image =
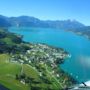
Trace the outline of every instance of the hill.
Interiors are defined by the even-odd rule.
[[[66,88],[74,84],[75,83],[77,83],[69,74],[65,72],[60,68],[60,64],[63,63],[65,58],[69,58],[69,53],[63,49],[62,48],[58,48],[50,46],[43,44],[39,44],[41,43],[35,44],[27,43],[22,41],[22,37],[13,33],[7,32],[9,31],[5,31],[2,29],[0,29],[0,67],[3,67],[1,68],[0,69],[0,84],[4,85],[7,88],[11,90],[61,90]]]

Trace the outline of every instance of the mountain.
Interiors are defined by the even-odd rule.
[[[7,27],[11,26],[11,24],[8,17],[7,17],[0,15],[0,27]]]
[[[57,21],[49,20],[41,20],[34,17],[26,16],[12,17],[8,17],[0,15],[0,27],[8,27],[12,26],[27,27],[37,27],[52,28],[62,28],[66,29],[75,28],[80,28],[85,26],[81,23],[75,20],[71,21],[73,20],[55,20]]]

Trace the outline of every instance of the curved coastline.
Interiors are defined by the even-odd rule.
[[[43,28],[35,29],[34,27],[34,31],[33,33],[33,28],[31,29],[30,27],[27,33],[27,29],[23,30],[23,32],[20,30],[22,29],[18,28],[19,30],[18,31],[17,28],[12,29],[14,28],[11,28],[11,30],[9,29],[11,32],[17,33],[25,36],[23,38],[24,41],[36,43],[38,41],[40,43],[45,43],[49,45],[51,45],[57,47],[61,47],[65,49],[65,50],[70,52],[71,56],[71,58],[70,59],[65,61],[63,65],[63,69],[67,72],[69,73],[73,73],[72,77],[73,75],[76,79],[76,76],[78,76],[78,79],[80,82],[89,80],[90,79],[89,75],[90,77],[90,73],[85,73],[87,74],[83,73],[83,69],[84,71],[85,72],[89,72],[90,70],[90,69],[88,69],[87,65],[83,66],[83,65],[80,61],[79,57],[82,56],[86,55],[85,57],[90,55],[90,51],[89,47],[90,45],[90,41],[85,38],[82,37],[78,35],[71,33],[67,31],[67,33],[65,30],[55,29],[47,29],[47,30]],[[43,38],[41,38],[42,36],[43,34]],[[85,61],[87,62],[86,58]],[[85,74],[85,76],[83,75]],[[28,35],[25,35],[26,34]],[[53,37],[54,36],[56,37]],[[79,73],[80,72],[82,73]]]

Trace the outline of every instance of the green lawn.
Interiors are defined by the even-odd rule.
[[[39,73],[35,68],[27,64],[24,64],[22,65],[18,63],[14,63],[10,62],[9,61],[10,56],[7,54],[0,54],[0,83],[5,86],[11,90],[30,90],[30,86],[27,84],[25,85],[23,84],[19,81],[15,79],[16,74],[20,74],[23,66],[23,71],[26,75],[27,76],[33,78],[35,79],[33,80],[39,81],[40,80]],[[33,86],[43,87],[44,89],[48,87],[49,87],[49,85],[44,83],[43,81],[42,83],[36,84],[32,83]]]
[[[13,63],[9,62],[9,55],[7,54],[1,54],[0,57],[0,83],[5,86],[11,90],[30,90],[28,85],[24,85],[18,81],[16,79],[15,81],[15,76],[18,72],[19,74],[21,70],[21,65],[18,63]]]
[[[39,79],[39,75],[38,71],[31,66],[27,64],[23,64],[23,71],[27,76],[37,79]]]
[[[39,90],[47,90],[48,88],[52,88],[54,90],[58,90],[63,87],[60,86],[61,84],[55,76],[51,74],[52,69],[47,65],[43,64],[40,64],[39,67],[40,68],[42,69],[42,73],[44,73],[44,76],[42,77],[47,78],[45,79],[51,82],[51,84],[45,83],[45,82],[44,80],[40,78],[38,70],[31,66],[27,64],[22,64],[15,62],[10,62],[10,56],[7,54],[0,54],[0,83],[5,86],[11,90],[30,90],[30,88],[31,88],[29,84],[23,84],[18,80],[14,79],[16,78],[16,74],[21,74],[22,70],[26,75],[26,76],[34,79],[34,81],[38,81],[40,82],[36,84],[32,82],[31,85],[35,87],[35,86],[37,87],[44,88]]]

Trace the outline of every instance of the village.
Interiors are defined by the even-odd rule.
[[[74,82],[73,78],[69,77],[69,75],[68,74],[64,74],[66,73],[61,69],[59,68],[60,64],[62,64],[63,63],[65,59],[70,57],[70,54],[62,49],[63,48],[55,48],[44,44],[40,44],[41,43],[37,44],[30,44],[30,49],[25,52],[27,53],[21,54],[16,54],[12,55],[12,59],[11,57],[10,62],[15,63],[20,63],[22,66],[21,75],[24,74],[23,67],[24,64],[26,64],[30,66],[35,69],[38,73],[40,78],[43,80],[45,80],[45,82],[50,82],[55,81],[57,83],[58,87],[62,87],[62,88],[66,87],[71,84],[73,83],[71,82]],[[23,79],[21,79],[20,82],[24,84],[25,84],[25,80]],[[68,83],[69,81],[70,79],[70,83]],[[40,83],[39,80],[38,83]],[[66,85],[67,82],[67,86]]]

